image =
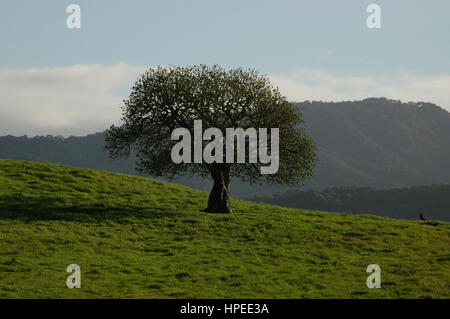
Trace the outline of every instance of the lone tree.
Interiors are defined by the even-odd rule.
[[[106,149],[112,158],[124,158],[135,152],[138,158],[137,169],[140,173],[160,177],[172,178],[177,175],[194,174],[205,177],[210,175],[214,182],[205,211],[216,213],[232,213],[229,201],[230,179],[236,177],[247,182],[298,185],[313,175],[313,169],[316,158],[315,147],[310,137],[304,131],[302,113],[282,96],[277,88],[272,87],[267,77],[254,70],[233,69],[228,71],[218,66],[199,65],[190,67],[160,67],[149,69],[136,81],[128,100],[124,100],[122,126],[112,126],[106,133]],[[215,127],[225,132],[227,128],[241,128],[245,130],[249,128],[279,128],[279,168],[275,174],[262,175],[260,171],[262,163],[236,163],[220,162],[204,163],[174,163],[171,158],[171,150],[177,141],[170,140],[173,130],[177,128],[186,128],[193,136],[195,120],[202,120],[203,127],[208,128]],[[247,138],[245,147],[250,142]]]

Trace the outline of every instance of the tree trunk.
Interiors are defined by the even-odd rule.
[[[229,195],[230,177],[229,166],[215,166],[211,168],[211,175],[214,182],[213,187],[210,193],[208,201],[208,206],[205,210],[206,212],[215,213],[232,213],[231,207],[229,203]]]

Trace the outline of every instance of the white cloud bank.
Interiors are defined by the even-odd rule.
[[[145,71],[144,67],[120,63],[111,66],[93,65],[76,65],[67,67],[0,70],[0,135],[25,135],[81,135],[101,131],[118,122],[121,115],[120,107],[138,76]],[[299,69],[289,73],[269,75],[273,82],[290,101],[317,100],[330,101],[356,100],[371,97],[384,97],[406,101],[422,101],[435,103],[450,111],[450,75],[432,76],[414,75],[406,73],[395,73],[383,76],[363,76],[335,75],[321,70]]]
[[[398,72],[382,76],[378,75],[361,76],[341,75],[335,75],[325,71],[306,69],[298,69],[286,74],[275,74],[271,75],[272,81],[289,100],[294,101],[316,100],[331,101],[359,100],[371,97],[385,97],[391,99],[400,100],[404,102],[429,102],[434,103],[450,111],[450,75],[429,76],[423,75],[415,75],[404,72]]]
[[[0,70],[0,135],[30,135],[81,135],[104,130],[120,119],[122,101],[140,74],[145,71],[145,68],[121,63],[110,66],[94,65],[77,65],[66,67],[18,69]]]

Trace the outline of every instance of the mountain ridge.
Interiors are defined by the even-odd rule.
[[[308,101],[295,104],[303,110],[306,129],[318,146],[319,161],[316,170],[316,176],[305,183],[304,189],[322,189],[339,186],[402,187],[441,183],[450,183],[450,155],[450,113],[435,104],[420,102],[404,102],[382,98],[370,98],[359,101],[333,102]],[[31,160],[113,171],[130,174],[137,174],[134,169],[135,157],[122,161],[111,161],[103,151],[104,139],[103,132],[81,137],[20,137],[6,136],[0,137],[0,158]],[[247,198],[257,195],[265,195],[288,190],[288,187],[268,185],[249,185],[233,179],[231,187],[232,196]],[[209,190],[211,186],[210,181],[194,177],[177,177],[175,182],[203,190]]]

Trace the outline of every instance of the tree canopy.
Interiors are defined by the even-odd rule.
[[[232,212],[228,202],[230,178],[237,177],[248,182],[254,182],[297,185],[313,175],[313,169],[316,158],[314,143],[304,130],[302,113],[280,93],[278,89],[272,86],[268,78],[255,70],[246,70],[240,69],[226,70],[218,66],[199,65],[190,67],[158,67],[147,70],[136,82],[128,99],[124,101],[122,122],[121,126],[113,126],[106,132],[106,148],[113,158],[127,157],[132,151],[137,153],[137,168],[141,173],[155,176],[168,177],[187,173],[213,177],[214,183],[207,210],[213,212]],[[224,132],[228,128],[279,128],[279,167],[276,174],[261,175],[260,170],[262,163],[174,163],[171,158],[171,150],[176,142],[171,139],[171,133],[178,128],[185,128],[194,134],[194,120],[201,120],[204,128],[217,128]]]

